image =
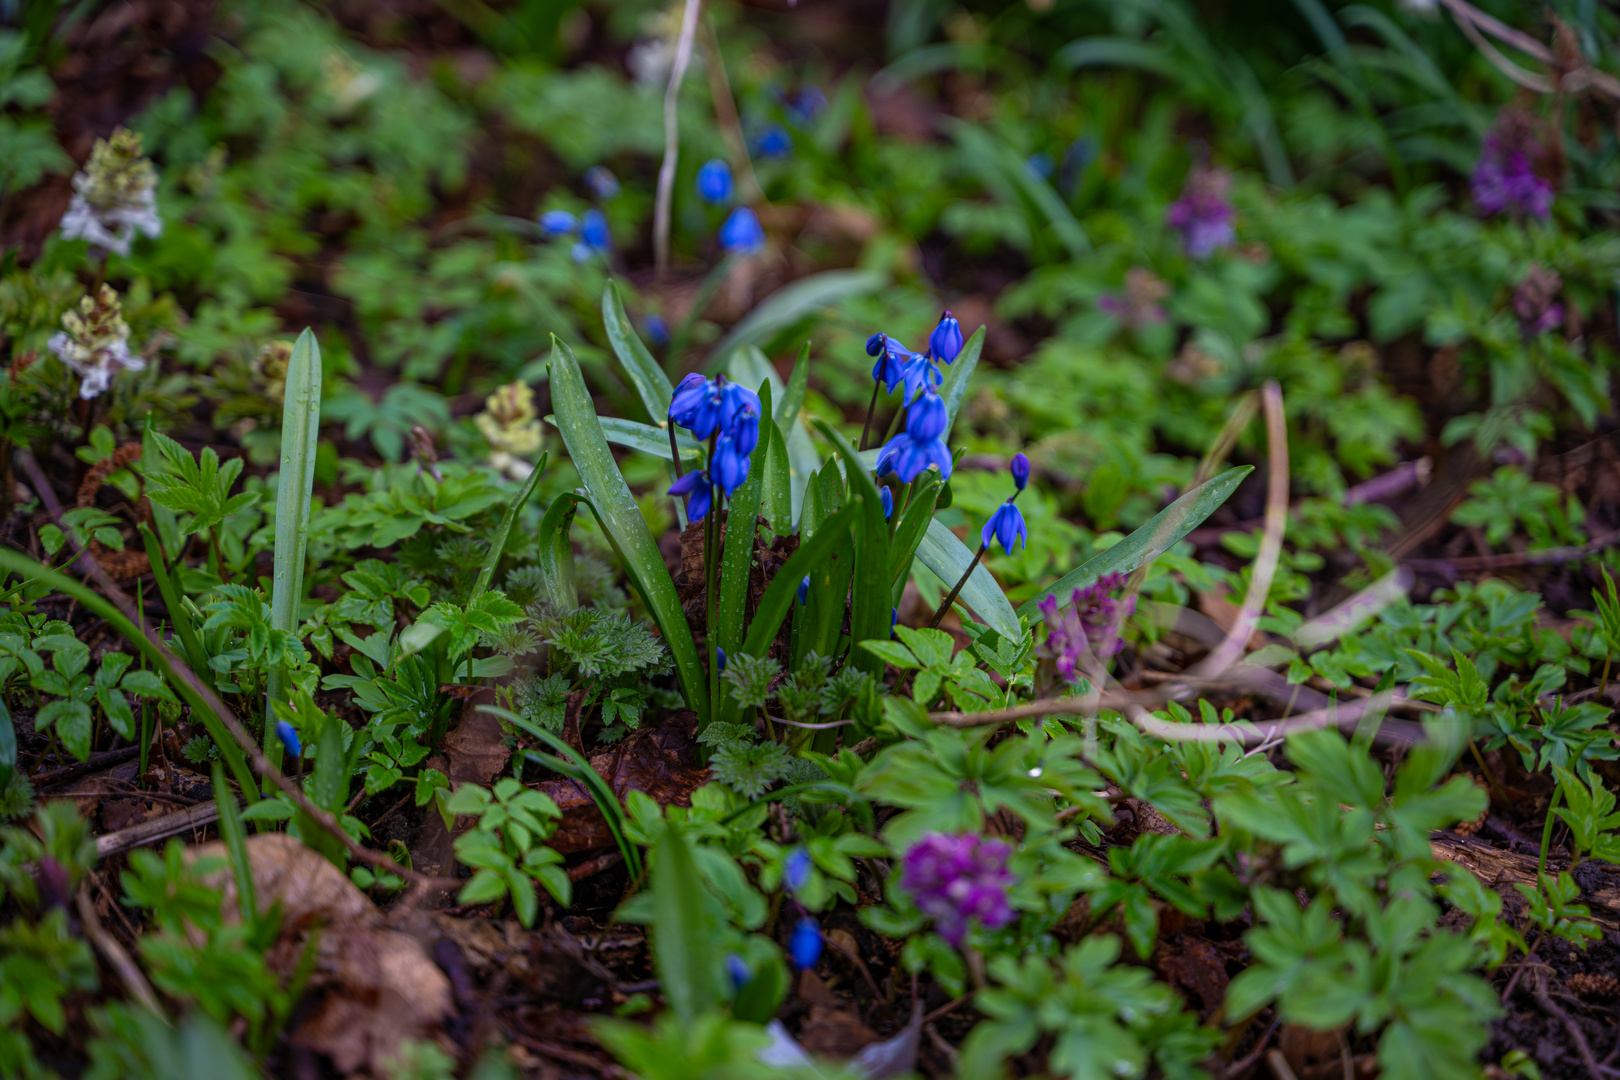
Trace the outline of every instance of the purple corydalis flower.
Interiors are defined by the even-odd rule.
[[[971,834],[956,836],[931,832],[910,848],[904,856],[901,887],[912,895],[920,909],[935,920],[935,928],[954,948],[963,945],[971,921],[976,920],[987,929],[996,929],[1009,923],[1014,916],[1005,892],[1016,880],[1006,865],[1012,849],[1004,842]]]
[[[1171,290],[1168,284],[1145,268],[1134,267],[1127,271],[1123,291],[1119,294],[1102,294],[1097,301],[1098,309],[1113,316],[1132,329],[1140,329],[1146,326],[1163,322],[1169,317],[1159,302],[1169,296]]]
[[[1046,653],[1054,658],[1059,675],[1071,683],[1080,678],[1077,666],[1089,646],[1099,658],[1110,658],[1124,645],[1118,636],[1118,626],[1134,612],[1135,597],[1123,603],[1110,595],[1125,585],[1126,575],[1110,574],[1101,577],[1085,588],[1074,590],[1069,606],[1060,611],[1057,595],[1047,595],[1037,605],[1048,623]]]
[[[1566,308],[1555,299],[1562,286],[1561,277],[1555,272],[1533,263],[1516,289],[1512,299],[1512,307],[1524,336],[1532,337],[1554,330],[1564,322]]]
[[[1517,216],[1549,217],[1554,193],[1552,182],[1537,172],[1537,165],[1545,165],[1546,151],[1537,133],[1537,120],[1521,110],[1504,109],[1484,140],[1480,157],[1470,178],[1470,187],[1477,208],[1485,217],[1507,212]]]
[[[1195,166],[1189,176],[1180,198],[1167,209],[1165,223],[1182,234],[1184,248],[1188,256],[1196,260],[1206,259],[1216,251],[1232,245],[1236,238],[1233,224],[1234,212],[1227,198],[1231,178],[1222,170],[1201,164]]]

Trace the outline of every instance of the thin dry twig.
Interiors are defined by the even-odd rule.
[[[85,935],[119,976],[130,996],[162,1020],[167,1019],[150,985],[127,951],[101,924],[89,895],[89,878],[81,884],[76,896],[77,908]]]
[[[1545,974],[1538,971],[1533,986],[1533,995],[1539,1007],[1548,1015],[1560,1021],[1568,1033],[1589,1075],[1595,1080],[1601,1080],[1605,1070],[1597,1062],[1579,1024],[1568,1013],[1555,1003],[1547,993]]]
[[[655,278],[661,281],[668,271],[673,190],[679,150],[678,102],[680,88],[690,61],[702,0],[686,0],[669,81],[666,91],[664,106],[665,149],[657,180],[654,231],[655,259]]]
[[[1276,381],[1267,381],[1261,393],[1267,428],[1269,462],[1267,503],[1264,530],[1243,604],[1225,639],[1195,670],[1199,674],[1218,675],[1233,665],[1241,655],[1263,611],[1279,561],[1288,512],[1289,476],[1287,433],[1281,390]]]

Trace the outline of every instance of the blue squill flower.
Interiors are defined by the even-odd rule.
[[[930,465],[938,466],[944,479],[950,479],[953,465],[952,455],[942,440],[917,441],[908,433],[903,432],[893,437],[880,451],[875,471],[881,477],[893,471],[902,482],[910,483]]]
[[[931,358],[925,354],[910,353],[904,363],[902,374],[906,401],[911,401],[926,387],[942,385],[943,376]]]
[[[707,473],[701,470],[694,470],[681,476],[668,490],[669,495],[686,498],[686,510],[689,521],[701,521],[707,514],[711,506],[712,496],[711,484]]]
[[[893,637],[898,620],[898,608],[891,606],[891,638]]]
[[[798,603],[802,605],[807,603],[810,581],[809,576],[805,576],[799,585],[797,591],[797,595]]]
[[[611,237],[606,219],[600,210],[593,209],[585,211],[581,219],[580,236],[583,243],[598,251],[607,251],[611,246]]]
[[[935,359],[950,364],[961,352],[964,342],[963,334],[959,322],[950,311],[946,310],[929,338],[929,353]]]
[[[653,313],[647,315],[644,321],[644,327],[648,338],[653,345],[660,348],[667,344],[670,338],[670,331],[667,321],[659,314]]]
[[[550,210],[540,215],[538,223],[543,234],[549,237],[556,237],[573,234],[577,226],[577,220],[574,214],[565,210]]]
[[[282,744],[293,757],[301,757],[301,743],[296,729],[288,722],[284,720],[278,720],[275,726],[275,732]]]
[[[726,956],[726,970],[734,993],[739,993],[748,983],[752,977],[752,973],[746,963],[734,952]]]
[[[1025,159],[1024,165],[1027,172],[1032,176],[1041,180],[1049,180],[1052,176],[1055,169],[1055,163],[1052,157],[1044,152],[1036,152]]]
[[[1020,452],[1011,459],[1009,466],[1009,470],[1015,482],[1016,490],[1021,491],[1025,489],[1031,474],[1031,465],[1026,455]]]
[[[799,846],[791,850],[785,858],[783,866],[783,884],[789,891],[796,894],[808,883],[812,867],[811,858],[806,848]]]
[[[892,518],[895,504],[892,490],[886,486],[880,489],[880,495],[886,520]]]
[[[730,215],[720,228],[718,236],[722,248],[727,254],[752,255],[764,249],[766,241],[763,229],[755,212],[747,206],[738,206]]]
[[[688,428],[699,438],[707,438],[719,423],[719,399],[711,390],[710,381],[698,372],[685,375],[675,389],[667,415],[669,420],[678,426]]]
[[[806,970],[814,967],[819,961],[823,948],[822,934],[815,919],[807,915],[799,920],[791,933],[788,948],[792,964],[798,970]]]
[[[715,441],[711,465],[714,479],[728,498],[746,481],[751,465],[751,458],[740,450],[732,433],[723,431]]]
[[[615,197],[621,192],[621,185],[615,174],[607,167],[598,165],[587,169],[584,175],[584,181],[587,187],[598,200],[606,201]]]
[[[793,146],[791,137],[782,126],[774,123],[766,126],[758,133],[753,141],[755,153],[760,157],[768,159],[783,158],[789,156],[792,152]]]
[[[906,363],[916,359],[918,354],[912,352],[894,338],[879,332],[868,339],[866,350],[869,355],[878,358],[871,373],[874,380],[884,384],[887,393],[892,393],[906,381]]]
[[[722,376],[707,381],[698,373],[691,373],[683,378],[673,394],[668,416],[671,421],[690,430],[696,439],[705,440],[720,430],[732,433],[744,454],[751,453],[758,440],[758,420],[762,407],[758,395],[740,384],[728,381]]]
[[[717,205],[726,203],[731,199],[733,188],[732,172],[728,164],[722,159],[715,158],[707,161],[698,169],[696,176],[696,189],[700,197],[706,202]]]
[[[824,92],[815,84],[807,84],[784,102],[784,111],[791,122],[800,127],[808,127],[827,108],[828,102]]]
[[[929,387],[924,389],[920,396],[909,405],[906,417],[906,432],[914,439],[920,441],[931,441],[939,439],[944,435],[949,423],[949,414],[943,399],[935,389]]]
[[[576,263],[585,263],[595,254],[595,250],[587,243],[581,240],[574,243],[570,249],[571,256]]]
[[[724,673],[726,666],[726,655],[723,649],[717,645],[716,648],[717,668],[717,672]]]
[[[1027,544],[1027,527],[1021,513],[1010,498],[998,507],[983,527],[981,541],[984,546],[989,547],[993,540],[1001,543],[1005,553],[1010,554],[1015,542]]]

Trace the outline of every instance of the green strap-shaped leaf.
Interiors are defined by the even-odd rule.
[[[656,424],[666,420],[674,389],[668,377],[639,338],[626,314],[615,282],[610,281],[604,290],[602,308],[605,329],[611,346],[637,391],[651,421]]]
[[[852,531],[846,531],[834,550],[812,570],[808,571],[809,583],[806,602],[795,621],[792,662],[795,669],[810,651],[831,659],[839,655],[855,561],[855,546]],[[844,481],[833,457],[813,476],[807,486],[800,528],[801,543],[816,537],[823,521],[846,505]]]
[[[652,850],[650,887],[654,901],[652,948],[656,972],[665,998],[683,1026],[688,1026],[721,1003],[722,952],[709,908],[704,885],[688,843],[677,825],[667,824]]]
[[[785,438],[786,458],[789,472],[791,513],[793,521],[798,522],[807,484],[820,465],[820,458],[803,420],[799,419],[780,424]],[[725,367],[730,378],[745,385],[757,385],[764,380],[769,380],[774,394],[786,396],[786,388],[770,362],[760,350],[751,346],[735,351]]]
[[[785,428],[797,419],[802,408],[807,390],[809,362],[808,358],[809,344],[807,341],[801,348],[791,375],[774,411],[774,417],[777,423]]]
[[[9,710],[0,697],[0,795],[6,791],[14,773],[17,755],[17,747],[13,723]]]
[[[659,627],[676,663],[678,681],[689,705],[697,713],[700,730],[710,719],[704,672],[674,584],[638,506],[622,476],[608,446],[577,361],[568,346],[554,336],[550,370],[550,386],[558,429],[588,494],[591,508],[624,562],[627,572]]]
[[[271,629],[296,634],[303,587],[321,404],[322,375],[319,345],[308,327],[297,337],[289,361],[285,386],[277,499],[271,607]],[[276,767],[282,762],[282,747],[275,735],[270,702],[285,698],[288,677],[280,664],[268,672],[263,751]]]
[[[611,417],[599,417],[599,422],[604,436],[608,442],[653,455],[665,461],[672,461],[667,428]],[[701,459],[702,447],[688,436],[677,432],[677,442],[683,463],[696,463]],[[558,426],[556,415],[547,415],[544,420],[554,427]]]
[[[751,463],[748,476],[729,501],[726,532],[719,570],[719,593],[716,626],[717,639],[721,648],[734,655],[743,638],[745,613],[765,469],[756,452]],[[771,388],[768,381],[760,384],[759,393],[762,404],[762,426],[771,423]]]
[[[1001,587],[981,561],[975,568],[958,596],[958,602],[965,604],[986,624],[1007,640],[1016,642],[1023,638],[1018,617]],[[930,518],[915,553],[916,558],[936,574],[948,589],[959,580],[972,562],[976,549],[971,550],[936,518]]]
[[[488,589],[508,543],[512,531],[522,510],[537,489],[548,455],[543,453],[534,466],[523,486],[511,502],[501,521],[468,599],[469,603],[479,597]]]
[[[741,651],[753,656],[765,656],[791,606],[796,600],[798,587],[802,579],[818,567],[849,534],[859,510],[853,506],[847,506],[822,522],[812,538],[803,542],[795,552],[782,566],[767,588],[750,625]]]
[[[538,556],[535,564],[540,575],[536,585],[537,599],[556,609],[565,612],[578,608],[575,563],[570,535],[580,498],[572,492],[565,492],[555,497],[542,519],[537,536]]]
[[[770,524],[772,531],[779,535],[788,535],[792,530],[791,482],[784,436],[776,423],[771,420],[762,420],[761,445],[756,457],[763,465],[762,512]]]
[[[899,522],[895,527],[891,544],[889,565],[891,582],[897,581],[909,566],[933,516],[941,482],[941,476],[937,470],[928,469],[913,483],[908,503]]]
[[[877,270],[830,270],[807,276],[776,291],[739,321],[711,353],[710,371],[722,370],[730,354],[748,345],[764,343],[774,334],[821,310],[851,297],[877,291],[888,283],[887,275]]]
[[[1152,560],[1177,543],[1218,509],[1254,467],[1243,466],[1228,470],[1183,495],[1147,523],[1071,572],[1018,609],[1018,616],[1031,622],[1040,615],[1038,603],[1047,596],[1057,595],[1060,607],[1070,604],[1074,590],[1083,588],[1104,575],[1130,572]]]
[[[892,607],[890,601],[890,536],[879,493],[871,474],[864,468],[854,447],[840,432],[822,420],[815,425],[833,444],[846,463],[847,500],[860,506],[855,533],[855,562],[851,596],[850,639],[852,643],[876,639],[887,640],[892,622]],[[865,650],[852,650],[852,662],[859,668],[881,676],[883,659]]]
[[[956,417],[965,398],[970,381],[981,357],[986,331],[982,325],[971,336],[954,362],[947,367],[940,391],[947,410],[947,425],[942,438],[948,439]]]

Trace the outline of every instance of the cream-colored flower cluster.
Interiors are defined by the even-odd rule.
[[[533,390],[525,383],[511,383],[501,387],[486,399],[484,412],[476,418],[477,426],[491,446],[490,463],[502,471],[519,478],[526,477],[532,468],[529,460],[540,450],[542,437],[541,428],[535,407]]]
[[[129,349],[130,328],[123,318],[120,299],[112,288],[103,283],[97,296],[83,296],[77,311],[70,310],[62,318],[63,330],[52,336],[47,345],[52,353],[79,374],[81,379],[80,396],[85,399],[97,397],[110,387],[113,375],[120,369],[143,370],[147,362]]]
[[[157,174],[150,160],[142,154],[141,136],[119,127],[109,139],[97,140],[84,170],[76,174],[72,181],[75,193],[60,226],[64,239],[83,239],[110,252],[126,257],[137,230],[155,238],[161,234],[162,222],[156,207]]]

